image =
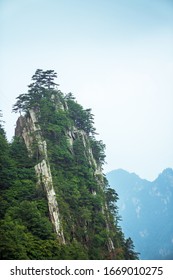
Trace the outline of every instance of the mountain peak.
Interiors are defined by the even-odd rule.
[[[111,178],[114,179],[116,179],[117,184],[119,184],[119,182],[124,185],[126,185],[128,183],[129,188],[130,186],[134,186],[134,184],[137,184],[142,181],[147,183],[150,182],[145,179],[140,178],[137,174],[133,172],[129,172],[125,170],[120,168],[121,169],[117,169],[113,170],[112,171],[107,173],[108,178],[111,180]]]
[[[173,176],[173,169],[171,168],[167,168],[165,169],[164,169],[160,175],[163,176]]]
[[[75,99],[71,93],[65,95],[57,89],[57,83],[53,82],[57,74],[52,70],[44,71],[38,68],[32,78],[28,92],[17,97],[17,101],[13,107],[13,111],[20,113],[13,142],[8,145],[4,133],[0,140],[1,153],[0,162],[1,194],[0,198],[3,208],[0,214],[0,220],[2,227],[0,231],[0,254],[2,259],[107,259],[138,259],[138,253],[133,251],[133,245],[126,240],[123,233],[117,224],[118,216],[116,205],[117,197],[115,192],[107,185],[107,181],[102,171],[105,155],[104,151],[105,147],[102,141],[95,138],[94,119],[90,109],[84,109]]]
[[[161,181],[163,186],[164,185],[166,184],[164,183],[171,181],[169,182],[173,182],[173,169],[171,168],[167,168],[163,170],[154,181],[155,182]]]
[[[172,233],[173,229],[172,217],[173,205],[173,169],[169,168],[165,168],[153,182],[142,179],[134,173],[131,174],[124,170],[118,169],[107,174],[107,178],[110,184],[116,191],[119,197],[118,205],[122,219],[121,225],[125,235],[131,236],[137,249],[140,253],[141,259],[173,259],[173,252]]]
[[[109,172],[107,172],[109,173],[107,174],[116,173],[120,176],[133,176],[139,178],[139,177],[136,173],[132,172],[130,172],[121,168],[113,170]]]

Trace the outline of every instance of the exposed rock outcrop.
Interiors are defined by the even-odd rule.
[[[23,138],[29,154],[32,157],[36,152],[37,162],[34,168],[38,179],[38,184],[42,186],[46,193],[48,203],[50,219],[53,225],[58,238],[61,243],[65,243],[65,240],[61,223],[59,210],[58,203],[56,197],[56,193],[53,184],[52,176],[49,162],[47,154],[47,144],[41,133],[41,129],[38,123],[37,114],[34,110],[29,110],[25,116],[20,116],[17,122],[15,131],[15,135]],[[85,131],[77,129],[76,127],[71,127],[66,133],[66,138],[68,143],[68,147],[72,154],[74,153],[73,148],[73,143],[77,138],[82,140],[84,151],[84,155],[87,160],[89,164],[93,169],[93,174],[100,188],[103,189],[105,184],[101,166],[102,165],[97,163],[93,155],[93,153],[88,136]],[[105,203],[102,207],[102,213],[104,214],[105,218],[106,227],[108,235],[107,247],[109,252],[113,251],[115,249],[112,241],[109,235],[109,217],[107,209],[107,204]],[[56,105],[56,110],[68,110],[67,104],[63,105],[64,104]],[[90,190],[94,196],[98,193],[94,190]],[[58,99],[58,104],[61,103]],[[53,97],[54,102],[56,103],[54,99]]]
[[[34,150],[37,150],[39,164],[38,162],[35,166],[35,169],[38,180],[38,184],[42,185],[46,193],[48,204],[50,218],[52,223],[54,227],[55,232],[57,235],[57,237],[61,243],[65,243],[65,241],[62,227],[61,226],[59,210],[55,192],[49,163],[47,155],[47,148],[46,141],[42,138],[40,126],[38,124],[37,116],[33,110],[29,110],[26,116],[20,116],[17,122],[15,132],[15,136],[22,137],[24,141],[28,151],[29,155],[32,156]],[[36,147],[35,146],[33,150],[33,146],[34,142]]]

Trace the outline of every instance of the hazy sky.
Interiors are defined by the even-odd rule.
[[[65,93],[73,92],[78,102],[85,108],[91,108],[95,118],[95,126],[99,134],[98,138],[103,140],[106,145],[106,159],[105,172],[119,168],[123,168],[131,172],[135,172],[143,178],[154,179],[165,167],[173,167],[173,17],[173,0],[24,0],[0,0],[0,61],[1,65],[0,74],[0,108],[2,112],[8,139],[11,139],[14,134],[14,127],[17,115],[11,113],[11,109],[18,95],[27,91],[27,85],[31,83],[31,78],[37,68],[55,70],[58,74],[59,89]]]

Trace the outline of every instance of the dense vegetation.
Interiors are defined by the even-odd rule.
[[[8,143],[5,134],[2,122],[0,126],[0,203],[0,255],[1,259],[138,259],[138,254],[134,252],[133,242],[130,238],[126,240],[118,224],[119,218],[116,203],[118,198],[115,190],[109,188],[107,180],[100,171],[105,158],[104,145],[101,141],[96,140],[93,116],[90,109],[85,109],[78,104],[71,93],[65,95],[57,89],[57,84],[53,81],[57,74],[51,70],[45,71],[38,69],[32,79],[33,83],[29,87],[28,93],[19,95],[16,103],[13,107],[13,111],[23,113],[27,116],[30,109],[35,111],[41,131],[42,139],[46,139],[49,161],[58,203],[62,226],[66,243],[62,244],[57,239],[50,221],[46,195],[41,184],[37,184],[37,180],[33,166],[42,160],[42,155],[38,153],[37,144],[33,140],[33,150],[32,157],[29,155],[22,137],[14,137],[12,143]],[[70,144],[68,135],[70,131],[73,135],[73,140]],[[109,244],[111,239],[115,249],[109,250]]]

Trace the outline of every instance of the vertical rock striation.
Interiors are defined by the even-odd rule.
[[[41,133],[41,129],[38,123],[37,114],[34,110],[30,109],[25,116],[20,116],[17,122],[15,131],[15,135],[23,138],[29,154],[32,158],[35,155],[37,162],[34,167],[38,180],[39,185],[43,186],[45,192],[47,197],[49,212],[50,219],[54,227],[55,232],[59,241],[65,245],[65,240],[63,232],[63,229],[61,225],[59,209],[51,173],[50,166],[47,154],[47,144]],[[103,190],[105,184],[101,166],[101,164],[97,163],[94,157],[89,138],[86,132],[83,130],[77,129],[74,125],[68,130],[66,132],[66,138],[68,143],[68,147],[72,154],[74,153],[73,144],[76,139],[81,139],[83,145],[84,151],[84,155],[92,169],[96,181],[101,190]],[[102,212],[105,217],[105,221],[107,234],[107,247],[109,252],[115,251],[114,245],[112,240],[109,236],[110,229],[109,222],[109,216],[106,201],[102,206]],[[64,104],[52,97],[54,103],[57,111],[60,110],[67,111],[68,107],[66,103]],[[91,190],[92,195],[97,195],[97,192],[95,190]],[[86,230],[87,233],[87,227]]]
[[[95,159],[89,142],[88,135],[82,130],[78,130],[77,128],[73,127],[72,129],[68,131],[67,136],[68,141],[70,150],[73,151],[73,143],[76,138],[78,138],[82,139],[84,150],[85,157],[86,157],[89,163],[89,165],[93,167],[94,173],[95,178],[100,188],[103,189],[105,184],[104,185],[104,180],[102,171],[101,164],[98,164]],[[104,214],[105,218],[106,227],[108,235],[107,245],[109,253],[115,250],[115,248],[112,240],[109,236],[110,229],[109,225],[109,221],[108,208],[106,201],[104,205],[102,205],[102,213]],[[92,194],[95,195],[97,194],[96,191],[92,191]]]
[[[38,184],[43,186],[44,190],[46,193],[48,204],[50,218],[52,223],[54,227],[55,232],[57,235],[57,237],[61,243],[65,243],[65,241],[62,227],[61,226],[59,210],[55,192],[49,163],[47,153],[47,148],[46,141],[42,138],[40,126],[39,127],[38,122],[36,114],[33,110],[29,110],[29,112],[24,116],[20,116],[17,122],[15,132],[15,136],[22,137],[24,141],[30,156],[33,156],[35,150],[37,154],[37,159],[38,163],[35,166],[35,170],[38,180]]]

